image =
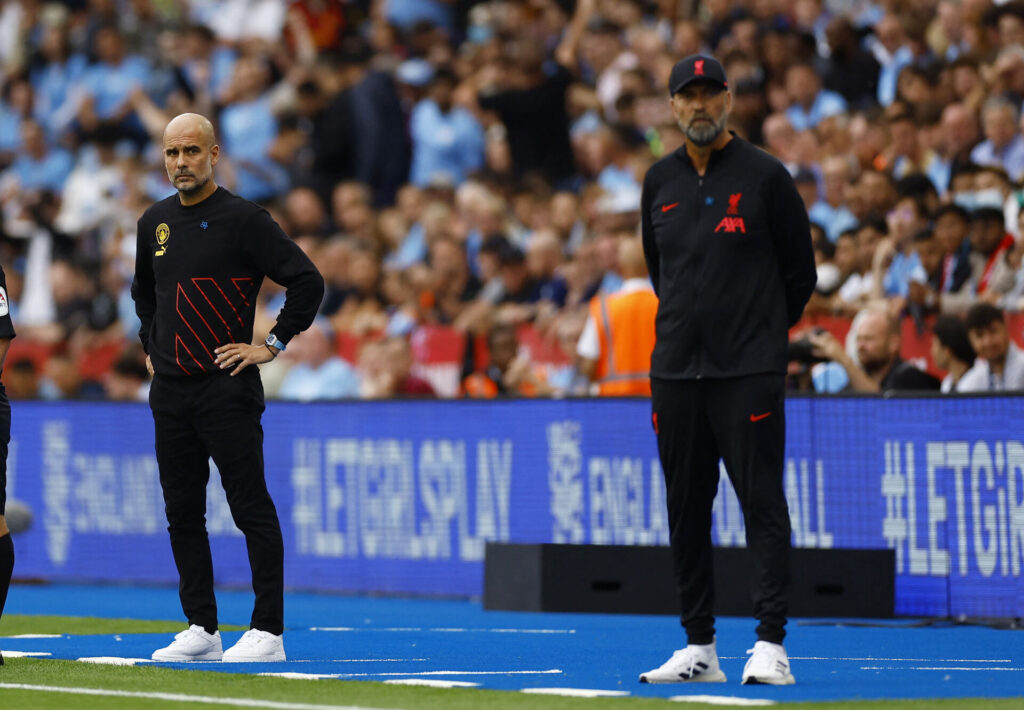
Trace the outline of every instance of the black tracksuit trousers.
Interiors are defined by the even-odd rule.
[[[257,368],[252,365],[234,378],[225,373],[180,377],[155,376],[149,394],[155,422],[156,452],[173,554],[179,575],[179,597],[189,624],[197,624],[212,632],[218,627],[212,560],[205,520],[210,457],[218,467],[233,520],[245,536],[255,596],[251,627],[279,635],[283,630],[283,542],[277,511],[265,485],[261,417],[265,407],[262,385]]]
[[[791,524],[783,488],[785,435],[783,375],[761,374],[726,379],[674,380],[652,378],[653,419],[664,476],[675,576],[681,604],[681,620],[690,644],[709,644],[714,639],[712,548],[711,532],[713,503],[719,484],[719,458],[723,459],[743,511],[747,545],[753,556],[753,597],[758,639],[781,644],[785,634]]]

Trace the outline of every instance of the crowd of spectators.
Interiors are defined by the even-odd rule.
[[[667,75],[679,57],[711,52],[723,62],[735,100],[730,129],[778,156],[792,172],[813,222],[820,281],[807,317],[870,315],[885,329],[907,316],[925,330],[935,315],[961,318],[977,302],[1009,312],[1023,311],[1024,199],[1024,4],[969,0],[575,0],[187,0],[0,0],[0,260],[6,272],[19,344],[3,373],[12,397],[140,399],[148,386],[129,289],[133,273],[136,219],[149,204],[174,192],[163,173],[160,136],[169,117],[192,110],[213,118],[222,150],[217,182],[263,205],[309,254],[326,278],[327,293],[316,325],[263,372],[268,396],[287,398],[586,393],[591,387],[573,363],[592,297],[619,288],[618,244],[637,235],[642,177],[651,164],[683,144],[667,103]],[[456,379],[442,384],[418,357],[418,337],[430,327],[455,335],[462,347]],[[258,303],[257,334],[269,331],[283,294],[267,283]],[[525,328],[555,356],[542,364],[521,339]],[[805,387],[835,390],[819,375],[802,379]],[[817,355],[834,348],[815,334]]]

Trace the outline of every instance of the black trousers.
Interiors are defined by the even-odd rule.
[[[719,458],[723,459],[744,515],[747,545],[753,556],[753,597],[758,639],[780,644],[785,636],[790,539],[790,521],[783,486],[785,434],[783,375],[764,374],[726,379],[678,380],[652,379],[653,420],[664,474],[674,571],[681,602],[681,620],[690,644],[708,644],[714,639],[712,545],[711,534],[712,508],[719,481]]]
[[[218,627],[212,562],[205,520],[210,457],[217,465],[234,522],[245,536],[255,596],[251,627],[279,635],[283,630],[283,541],[276,509],[267,489],[264,475],[262,413],[265,407],[261,380],[255,366],[234,377],[219,373],[207,376],[179,377],[154,376],[149,399],[154,417],[157,458],[172,550],[179,575],[179,597],[189,624],[197,624],[212,632]]]
[[[7,460],[11,431],[11,407],[4,386],[0,383],[0,515],[5,515],[7,472]]]

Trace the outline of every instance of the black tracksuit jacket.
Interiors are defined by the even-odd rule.
[[[816,283],[816,272],[806,209],[787,170],[777,159],[736,135],[724,148],[713,152],[703,178],[696,171],[683,147],[654,164],[645,175],[642,198],[642,232],[645,255],[653,286],[660,300],[656,321],[657,342],[652,356],[651,377],[670,379],[724,378],[766,373],[785,373],[787,366],[788,329],[798,321]]]

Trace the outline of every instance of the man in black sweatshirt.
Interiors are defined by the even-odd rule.
[[[0,382],[0,618],[4,609],[12,576],[15,558],[12,538],[6,517],[6,486],[7,458],[11,425],[11,408],[4,386]],[[5,272],[0,266],[0,373],[12,340],[16,336],[10,314],[10,304],[7,293]],[[0,653],[0,665],[3,665],[3,657]]]
[[[743,672],[743,683],[793,684],[783,641],[786,623],[790,522],[783,487],[785,434],[784,415],[784,379],[787,366],[788,328],[797,322],[817,280],[806,211],[789,173],[779,161],[725,129],[732,100],[723,68],[712,56],[693,55],[677,63],[669,76],[670,104],[685,137],[685,145],[651,167],[644,180],[642,199],[642,237],[651,280],[659,299],[655,347],[651,362],[652,418],[665,477],[671,548],[688,644],[660,667],[639,676],[642,682],[725,682],[715,649],[711,531],[712,505],[719,485],[719,458],[723,459],[743,511],[756,584],[754,603],[758,639]]]
[[[217,186],[212,175],[220,153],[210,120],[196,114],[181,114],[168,123],[163,138],[165,168],[178,193],[151,206],[138,221],[136,267],[132,289],[152,383],[150,401],[155,421],[156,451],[172,549],[180,580],[179,596],[190,626],[167,647],[153,653],[154,661],[220,660],[244,662],[285,660],[283,641],[283,545],[278,517],[265,483],[262,444],[263,389],[256,365],[273,360],[293,336],[311,325],[323,296],[323,279],[312,263],[264,209]],[[234,646],[223,653],[219,634],[210,549],[205,523],[206,493],[211,456],[217,466],[234,521],[246,538],[255,598],[251,627]],[[265,343],[251,344],[257,296],[265,276],[286,287],[286,301]]]

